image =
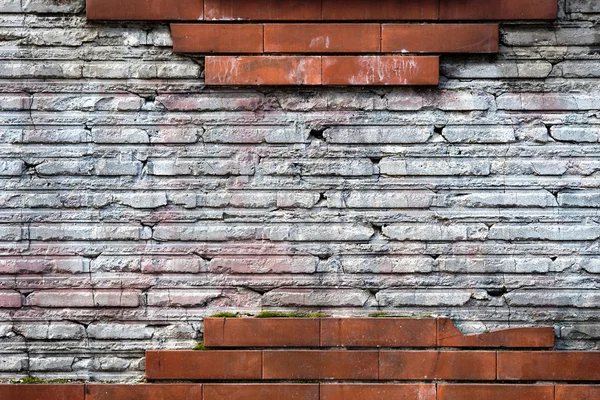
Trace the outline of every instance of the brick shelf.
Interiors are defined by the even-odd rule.
[[[557,14],[557,0],[498,0],[491,2],[476,0],[382,0],[375,2],[368,0],[320,0],[298,1],[261,0],[132,0],[125,2],[114,0],[87,0],[87,18],[91,20],[159,20],[187,22],[171,24],[174,51],[206,55],[205,84],[213,86],[290,86],[377,86],[436,85],[440,82],[439,55],[450,53],[497,53],[499,48],[499,25],[495,23],[474,23],[478,21],[535,20],[555,19]],[[433,56],[420,56],[429,53]]]
[[[553,351],[554,341],[553,329],[548,327],[508,329],[473,335],[464,335],[447,319],[343,318],[301,319],[206,318],[205,323],[205,342],[212,349],[204,351],[148,351],[146,355],[146,377],[153,383],[140,385],[0,385],[0,399],[5,400],[185,400],[189,399],[208,400],[361,400],[365,399],[392,400],[512,400],[595,400],[600,394],[600,352]]]

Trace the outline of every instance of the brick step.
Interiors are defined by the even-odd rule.
[[[306,54],[325,53],[493,53],[498,52],[499,42],[499,24],[385,24],[367,23],[325,24],[321,23],[253,24],[223,24],[206,23],[202,24],[171,24],[174,52],[213,54],[213,53],[302,53]]]
[[[600,381],[600,352],[491,351],[379,350],[216,350],[212,351],[146,351],[146,377],[150,380],[331,380],[384,381],[400,380],[409,381],[568,381]]]
[[[484,2],[480,0],[421,0],[417,1],[403,0],[324,0],[292,1],[270,0],[130,0],[126,1],[114,0],[87,0],[87,19],[94,20],[178,20],[186,21],[211,20],[230,21],[235,20],[268,21],[328,21],[365,20],[384,21],[393,20],[406,21],[465,20],[503,20],[554,19],[557,14],[557,0],[498,0],[491,2]]]
[[[361,400],[367,399],[390,400],[513,400],[588,400],[600,398],[600,385],[494,384],[351,384],[330,383],[317,384],[142,384],[132,385],[110,384],[82,384],[40,385],[0,384],[0,399],[5,400],[198,400]]]
[[[219,348],[238,347],[388,347],[412,347],[416,348],[437,347],[507,348],[553,348],[555,339],[553,328],[547,327],[506,329],[480,334],[464,335],[458,330],[450,319],[442,318],[436,319],[360,318],[323,318],[319,319],[301,318],[205,318],[204,323],[204,344],[209,347]]]

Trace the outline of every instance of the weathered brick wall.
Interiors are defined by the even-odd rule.
[[[202,338],[202,318],[219,311],[257,312],[262,309],[319,310],[335,315],[365,315],[378,311],[403,315],[435,315],[453,318],[467,332],[526,325],[555,325],[558,348],[600,348],[599,242],[600,98],[599,26],[600,4],[593,0],[561,0],[558,22],[502,23],[500,55],[443,56],[440,88],[306,89],[206,89],[203,84],[203,59],[173,54],[168,23],[87,23],[84,0],[0,0],[0,271],[0,378],[26,376],[129,380],[143,375],[143,350],[189,348]]]

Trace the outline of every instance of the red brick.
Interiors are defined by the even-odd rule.
[[[321,396],[320,400],[363,400],[367,399],[388,400],[412,400],[416,399],[423,400],[436,400],[436,386],[433,384],[323,384],[321,387]]]
[[[46,384],[34,385],[4,384],[0,384],[0,399],[5,400],[84,400],[85,394],[84,389],[84,385],[50,385]]]
[[[86,5],[87,19],[92,20],[191,20],[195,21],[203,19],[203,0],[125,0],[87,0]]]
[[[498,51],[499,45],[499,24],[383,24],[382,29],[382,52],[437,53],[494,53]]]
[[[321,58],[316,56],[249,56],[243,57],[207,56],[205,63],[205,80],[207,85],[321,85]]]
[[[152,380],[167,379],[261,379],[261,351],[146,351],[146,377]]]
[[[322,59],[322,79],[323,85],[435,85],[439,83],[439,58],[427,56],[325,56]]]
[[[265,24],[264,41],[265,52],[298,53],[336,53],[340,52],[353,53],[380,52],[381,39],[381,24]]]
[[[600,385],[556,385],[555,392],[556,390],[556,400],[595,400],[600,399]]]
[[[554,331],[552,327],[532,328],[517,328],[501,330],[480,334],[468,335],[464,335],[458,330],[450,319],[438,319],[438,346],[447,347],[469,347],[524,348],[550,348],[554,346],[555,338]]]
[[[278,400],[282,399],[289,400],[319,400],[319,385],[315,384],[209,384],[204,386],[204,400]]]
[[[541,19],[555,19],[557,16],[557,0],[498,0],[492,1],[470,0],[440,0],[439,17],[440,20],[518,20]]]
[[[455,384],[438,384],[438,395],[437,400],[510,400],[514,399],[523,400],[554,400],[554,385],[507,385],[491,384],[487,385]]]
[[[206,20],[260,20],[269,21],[273,20],[277,21],[292,20],[298,21],[307,20],[319,20],[321,17],[321,8],[320,1],[311,0],[307,1],[295,0],[291,1],[271,0],[205,0],[204,10]]]
[[[436,319],[417,319],[367,318],[363,319],[349,318],[332,318],[321,320],[321,345],[329,347],[334,346],[357,347],[436,347]]]
[[[596,381],[600,380],[600,352],[570,352],[563,351],[559,352],[498,352],[498,379],[505,380],[526,380],[531,381],[535,380],[582,381]]]
[[[213,53],[263,53],[263,24],[172,24],[171,28],[174,50],[176,52]]]
[[[320,340],[320,323],[318,319],[273,318],[265,319],[243,318],[205,318],[204,323],[204,345],[211,347],[318,347]]]
[[[86,400],[182,400],[202,400],[202,385],[196,384],[137,384],[129,385],[107,384],[88,384],[86,387]]]
[[[496,352],[470,352],[466,351],[458,352],[416,351],[380,351],[380,379],[389,380],[430,380],[434,379],[449,380],[494,380],[496,376]]]
[[[283,379],[287,380],[302,379],[343,379],[370,380],[378,378],[378,351],[309,351],[297,350],[299,351],[264,351],[263,356],[263,379]]]
[[[436,20],[438,16],[438,0],[378,0],[375,2],[371,0],[322,0],[322,19],[325,20],[430,20]]]

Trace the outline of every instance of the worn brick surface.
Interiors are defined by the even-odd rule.
[[[151,380],[184,379],[227,380],[261,379],[261,351],[255,351],[247,350],[244,351],[146,351],[146,377]]]
[[[0,384],[0,397],[4,400],[46,400],[50,399],[55,400],[84,400],[85,396],[84,385],[47,385],[49,384],[32,385]]]
[[[555,341],[555,334],[553,328],[549,327],[543,328],[517,328],[502,330],[479,334],[467,335],[463,335],[450,319],[439,319],[437,322],[437,342],[438,346],[447,347],[484,347],[497,348],[501,347],[516,348],[550,348],[554,347]]]
[[[333,346],[356,347],[434,347],[436,342],[436,321],[432,319],[373,319],[346,319],[342,318],[338,319],[327,318],[321,321],[321,345],[327,347]]]
[[[320,343],[320,321],[316,319],[261,319],[207,318],[204,322],[204,345],[212,347],[317,347]]]
[[[562,352],[498,352],[498,379],[503,380],[521,380],[532,381],[537,380],[560,381],[600,381],[600,352],[582,352],[564,351]]]
[[[380,354],[380,379],[389,380],[486,380],[490,381],[496,379],[496,352],[444,351],[390,351],[382,350]]]
[[[280,399],[299,400],[319,400],[319,385],[315,384],[209,384],[204,386],[204,400],[276,400]]]
[[[410,400],[414,399],[425,400],[436,400],[436,389],[435,385],[429,384],[322,384],[320,390],[321,395],[320,400],[351,400],[370,399],[393,400]]]
[[[541,384],[535,385],[506,385],[490,384],[486,385],[466,384],[437,384],[437,400],[477,400],[482,399],[495,400],[510,399],[533,400],[550,400],[554,399],[554,386]]]
[[[90,400],[180,400],[202,399],[202,385],[198,384],[141,384],[125,385],[103,384],[86,384],[85,391],[85,399]]]
[[[171,28],[174,51],[178,52],[201,53],[234,53],[238,54],[249,53],[261,53],[263,50],[263,26],[259,24],[172,24]]]
[[[132,0],[125,2],[114,0],[86,0],[87,10],[87,18],[94,20],[198,20],[203,18],[204,0],[183,0],[174,2],[170,0]],[[38,2],[44,4],[43,0]]]
[[[322,379],[357,380],[373,380],[378,378],[378,351],[325,351],[313,350],[307,351],[297,350],[295,351],[264,351],[263,358],[263,379],[301,380]]]
[[[321,5],[319,1],[299,1],[283,2],[276,0],[204,0],[205,20],[312,20],[318,20],[321,16]]]

